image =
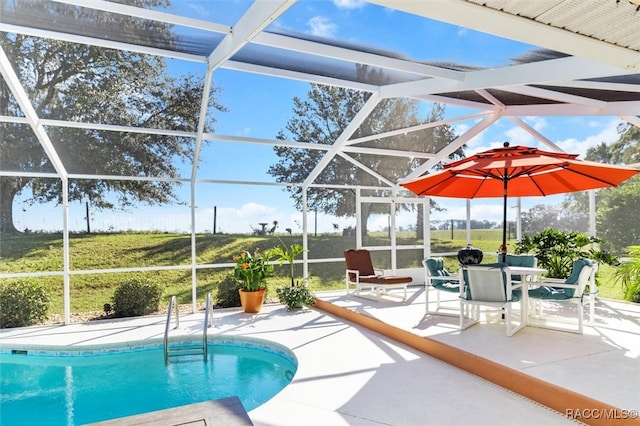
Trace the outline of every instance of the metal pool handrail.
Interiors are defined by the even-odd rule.
[[[168,309],[167,318],[165,327],[164,338],[164,355],[165,363],[168,363],[169,356],[168,345],[168,339],[169,329],[171,321],[171,315],[174,304],[176,305],[175,314],[176,325],[175,328],[179,328],[179,311],[178,307],[176,303],[176,297],[175,295],[171,297]]]
[[[213,326],[213,309],[211,297],[211,293],[209,292],[206,297],[206,301],[205,316],[203,331],[203,351],[204,361],[207,362],[208,356],[207,357],[208,347],[208,340],[207,331],[208,327]]]
[[[209,291],[206,296],[206,302],[204,323],[201,348],[197,345],[189,345],[177,347],[170,353],[169,348],[169,332],[172,312],[175,304],[175,320],[176,324],[175,329],[179,328],[179,308],[176,302],[176,295],[172,296],[170,300],[168,309],[164,335],[164,354],[165,364],[168,364],[170,356],[189,355],[194,355],[202,351],[204,362],[207,362],[208,358],[208,327],[213,326],[213,308],[211,294]]]

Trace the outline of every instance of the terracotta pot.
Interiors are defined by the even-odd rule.
[[[257,291],[245,291],[240,289],[239,292],[242,307],[245,313],[258,313],[261,309],[264,300],[264,296],[265,290],[261,289]]]

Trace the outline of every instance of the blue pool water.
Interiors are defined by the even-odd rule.
[[[73,351],[42,355],[4,353],[0,355],[0,425],[75,425],[110,419],[236,395],[248,411],[264,403],[289,384],[298,367],[292,354],[287,354],[281,346],[272,350],[264,343],[235,340],[209,344],[208,363],[203,361],[202,356],[184,357],[165,365],[163,348],[158,345],[108,353],[103,350],[86,356]]]

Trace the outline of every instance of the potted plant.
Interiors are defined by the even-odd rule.
[[[267,285],[266,279],[272,275],[274,266],[268,263],[273,255],[271,249],[261,253],[257,247],[253,254],[248,251],[244,251],[233,257],[235,264],[233,274],[240,286],[239,292],[242,306],[245,312],[250,313],[256,313],[260,311],[264,300],[264,295]]]
[[[305,305],[312,305],[315,303],[316,297],[308,288],[305,280],[305,283],[298,283],[292,286],[287,286],[276,289],[277,295],[281,303],[285,305],[289,311],[300,309]]]
[[[274,248],[272,253],[282,266],[285,262],[289,264],[290,285],[275,289],[280,302],[285,305],[289,311],[301,308],[305,305],[313,305],[315,302],[315,296],[308,288],[306,280],[301,281],[295,281],[295,267],[294,262],[296,258],[305,251],[301,245],[294,243],[288,246],[281,241],[281,245]]]

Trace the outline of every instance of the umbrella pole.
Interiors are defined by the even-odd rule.
[[[507,219],[507,189],[508,181],[505,177],[503,180],[504,184],[503,205],[503,226],[502,245],[500,246],[500,250],[502,259],[502,263],[506,263],[507,245],[506,247]]]

